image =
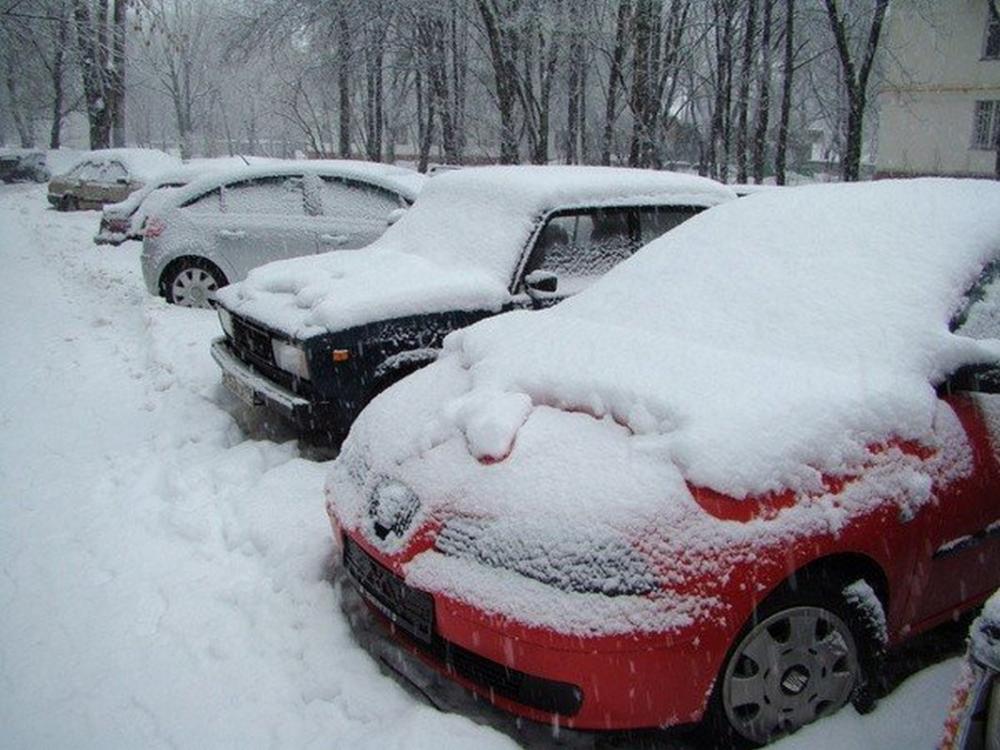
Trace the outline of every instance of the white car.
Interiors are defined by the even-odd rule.
[[[346,161],[315,161],[246,167],[204,177],[183,188],[146,223],[141,261],[148,291],[178,305],[207,307],[220,287],[244,278],[251,269],[271,261],[337,250],[350,250],[364,247],[379,237],[396,217],[415,200],[427,177],[411,170],[386,164]]]

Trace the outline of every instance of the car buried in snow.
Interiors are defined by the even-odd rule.
[[[872,705],[872,677],[885,650],[982,602],[1000,581],[1000,183],[916,180],[787,189],[724,204],[682,225],[617,267],[584,292],[547,311],[499,315],[448,336],[438,361],[380,394],[358,417],[328,475],[326,506],[343,567],[361,594],[407,648],[488,701],[520,716],[580,729],[621,729],[699,723],[721,744],[765,744],[847,704]]]
[[[1000,750],[1000,590],[986,604],[981,614],[971,625],[968,650],[954,694],[952,709],[946,722],[944,735],[938,750]]]
[[[379,391],[434,359],[444,337],[451,331],[506,310],[548,307],[582,289],[642,245],[704,209],[736,198],[727,187],[705,178],[655,171],[588,167],[521,167],[469,168],[432,177],[414,205],[378,242],[361,252],[328,254],[268,265],[253,272],[245,282],[220,292],[217,306],[225,335],[214,343],[211,351],[223,372],[223,383],[248,403],[263,406],[293,421],[301,431],[335,443],[343,438],[355,416]]]
[[[373,242],[415,199],[427,178],[413,170],[392,165],[346,160],[313,160],[258,164],[221,170],[191,182],[150,213],[145,224],[141,262],[144,279],[149,292],[181,306],[210,307],[217,289],[244,278],[250,270],[268,262],[337,250],[354,250]]]

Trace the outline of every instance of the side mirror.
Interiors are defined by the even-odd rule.
[[[526,291],[531,298],[544,298],[549,295],[556,293],[558,286],[558,276],[552,272],[541,270],[535,270],[525,276],[524,281]]]
[[[406,213],[407,209],[405,208],[397,208],[390,212],[387,217],[387,225],[391,226],[401,219]]]

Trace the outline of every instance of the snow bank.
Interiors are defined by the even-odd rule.
[[[694,176],[656,171],[591,167],[517,167],[468,168],[438,175],[428,182],[416,204],[357,260],[338,252],[272,264],[254,270],[245,282],[222,291],[219,300],[233,310],[299,337],[326,330],[333,331],[371,320],[448,309],[498,309],[508,299],[521,257],[544,215],[555,209],[669,203],[707,208],[734,198],[734,194],[717,182]],[[368,263],[374,273],[358,275]]]

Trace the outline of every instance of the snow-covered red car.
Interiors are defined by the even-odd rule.
[[[986,604],[983,611],[970,628],[969,647],[954,694],[952,709],[946,722],[944,735],[938,750],[1000,750],[1000,590]]]
[[[763,193],[699,215],[638,252],[587,290],[548,311],[500,315],[448,336],[440,359],[376,397],[355,423],[327,481],[327,509],[347,572],[369,604],[391,622],[398,639],[447,674],[501,708],[529,718],[588,730],[703,723],[724,738],[761,744],[854,702],[871,702],[870,679],[883,651],[982,602],[1000,583],[1000,183],[916,180],[797,188]]]

